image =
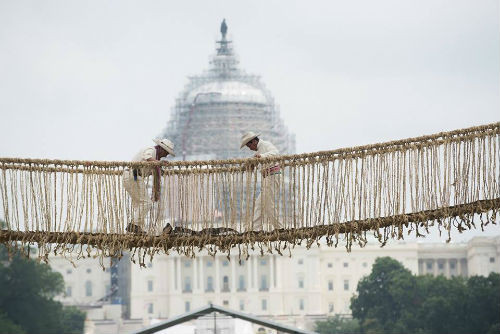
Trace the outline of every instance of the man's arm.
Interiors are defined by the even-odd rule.
[[[255,157],[260,158],[262,158],[274,156],[280,155],[279,154],[278,150],[272,150],[274,151],[270,151],[265,153],[260,154],[256,154]]]
[[[270,143],[261,143],[266,146],[264,147],[263,151],[265,152],[260,154],[259,153],[255,154],[255,157],[258,158],[263,158],[268,157],[275,156],[279,155],[279,152],[275,146]]]
[[[156,202],[157,201],[160,199],[160,192],[161,180],[159,174],[158,176],[158,171],[156,167],[153,167],[153,173],[152,171],[153,179],[153,187],[152,200]],[[145,161],[159,161],[154,158],[149,158]]]

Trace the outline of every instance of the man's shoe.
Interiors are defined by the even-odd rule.
[[[174,228],[174,234],[184,236],[188,236],[195,235],[196,233],[196,232],[190,229],[178,226]]]
[[[142,234],[144,233],[139,225],[134,224],[130,223],[129,223],[126,228],[126,231],[130,233]]]
[[[173,230],[173,229],[170,223],[167,223],[163,229],[163,233],[166,234],[171,234]]]

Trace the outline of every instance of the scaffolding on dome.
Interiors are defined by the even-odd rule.
[[[209,69],[200,75],[189,77],[189,82],[176,100],[168,125],[162,133],[160,137],[167,137],[177,144],[181,151],[180,158],[184,160],[198,160],[240,158],[245,157],[245,153],[240,150],[237,144],[242,133],[249,130],[259,131],[265,138],[273,138],[273,142],[282,153],[295,153],[295,138],[289,132],[280,116],[280,112],[270,91],[266,88],[257,75],[251,75],[239,68],[239,62],[233,50],[232,42],[226,38],[227,26],[223,30],[221,25],[221,39],[217,43],[216,53],[211,57]],[[228,147],[228,143],[235,143],[233,147]]]
[[[429,232],[429,227],[435,225],[449,235],[452,229],[463,230],[495,223],[500,206],[500,122],[487,125],[385,143],[313,153],[277,156],[271,158],[173,162],[166,165],[161,162],[101,162],[0,158],[0,201],[5,225],[0,232],[0,242],[11,248],[38,244],[40,257],[46,258],[50,252],[64,255],[80,244],[80,255],[84,256],[94,250],[101,256],[120,257],[123,251],[131,251],[144,264],[144,257],[173,250],[194,257],[198,250],[206,247],[211,253],[236,251],[246,257],[249,248],[258,247],[264,252],[283,253],[298,243],[305,241],[309,247],[323,238],[330,247],[343,241],[348,250],[354,243],[364,246],[367,241],[367,232],[371,230],[383,245],[391,238],[402,239],[407,232],[419,236]],[[161,198],[152,211],[142,233],[126,233],[126,226],[133,215],[130,200],[122,185],[123,172],[128,168],[152,168],[160,165],[163,172]],[[265,170],[277,164],[281,167],[282,175],[274,193],[274,211],[281,221],[278,229],[266,215],[261,220],[263,228],[260,232],[253,229],[255,201],[262,184],[267,182]],[[173,232],[163,233],[161,229],[167,221],[177,227]]]

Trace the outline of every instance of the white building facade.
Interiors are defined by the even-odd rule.
[[[349,253],[343,248],[318,247],[309,249],[299,245],[294,249],[291,257],[272,254],[252,254],[248,260],[240,260],[236,254],[228,258],[222,254],[214,257],[202,252],[193,259],[174,254],[157,256],[146,268],[131,266],[131,318],[169,318],[212,303],[233,309],[286,322],[302,328],[309,328],[316,319],[335,314],[350,314],[350,298],[355,294],[358,281],[371,272],[372,265],[378,257],[389,256],[399,261],[414,274],[425,274],[455,276],[487,275],[491,272],[500,272],[500,237],[478,237],[471,239],[468,243],[444,244],[395,241],[382,248],[376,244],[354,249]]]
[[[465,243],[423,243],[399,241],[392,241],[382,248],[374,241],[363,248],[354,248],[348,253],[343,247],[335,248],[325,246],[308,248],[296,245],[291,257],[272,254],[261,255],[257,252],[241,262],[237,255],[228,256],[221,254],[214,257],[202,251],[194,258],[187,258],[176,254],[158,255],[143,268],[136,264],[132,264],[119,272],[120,281],[130,282],[125,285],[129,291],[121,291],[122,295],[130,296],[120,305],[110,305],[110,298],[102,298],[109,295],[111,282],[110,259],[104,259],[105,271],[101,267],[99,258],[84,258],[75,261],[76,267],[69,261],[61,257],[51,257],[49,263],[54,270],[62,274],[66,287],[65,293],[57,298],[66,305],[76,305],[87,312],[87,333],[117,333],[141,328],[159,319],[166,319],[205,306],[210,303],[259,316],[297,327],[311,329],[315,321],[336,314],[346,315],[350,313],[350,299],[355,294],[358,281],[370,273],[374,262],[379,257],[389,256],[399,261],[413,273],[418,275],[471,276],[479,275],[486,276],[493,272],[500,273],[500,237],[476,237]]]
[[[86,306],[96,304],[99,300],[109,294],[111,286],[110,273],[110,258],[104,258],[102,264],[106,267],[105,271],[100,265],[99,260],[92,257],[73,259],[74,265],[69,260],[59,256],[49,257],[50,261],[49,263],[53,271],[59,272],[63,276],[65,285],[64,294],[57,297],[57,299],[66,305]]]
[[[132,267],[131,318],[163,318],[178,315],[211,303],[241,311],[264,316],[292,316],[321,315],[337,313],[349,313],[349,301],[356,288],[357,282],[362,276],[369,274],[371,266],[377,257],[389,255],[388,250],[377,247],[368,247],[348,253],[343,249],[327,248],[314,248],[308,250],[304,247],[296,247],[291,257],[268,254],[263,256],[259,254],[250,256],[248,260],[243,259],[240,264],[238,256],[217,255],[213,257],[203,253],[192,259],[176,255],[160,256],[147,268]],[[417,246],[404,244],[391,247],[396,259],[407,264],[410,270],[417,273]]]

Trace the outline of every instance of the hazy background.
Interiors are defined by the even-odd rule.
[[[0,1],[0,156],[98,160],[128,160],[162,130],[169,118],[176,96],[187,82],[187,76],[199,73],[208,67],[208,56],[213,53],[221,21],[225,17],[242,67],[250,73],[259,74],[281,107],[282,116],[291,131],[296,134],[297,152],[308,152],[398,139],[500,121],[500,13],[498,0],[352,1],[103,1]],[[488,228],[488,234],[500,234],[500,227]]]

